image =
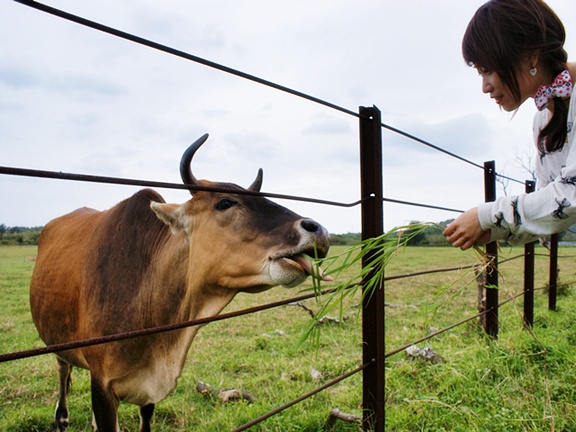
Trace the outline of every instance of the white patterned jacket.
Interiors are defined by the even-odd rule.
[[[500,197],[496,201],[481,204],[478,209],[478,216],[481,227],[485,230],[491,230],[491,236],[490,241],[499,240],[506,240],[513,244],[522,244],[536,240],[539,236],[558,233],[576,224],[576,137],[574,127],[576,112],[576,95],[570,99],[567,125],[568,133],[568,139],[562,150],[537,157],[535,169],[536,173],[538,190],[533,193],[507,197]],[[537,143],[538,132],[548,123],[551,114],[549,110],[545,109],[535,114],[533,126],[534,138]]]

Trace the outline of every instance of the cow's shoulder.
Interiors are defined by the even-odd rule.
[[[134,239],[145,243],[147,234],[152,234],[160,228],[163,228],[163,224],[159,221],[150,207],[150,203],[154,201],[159,202],[164,202],[162,196],[155,191],[150,189],[144,189],[136,193],[132,196],[122,201],[107,211],[102,219],[100,230],[104,241],[117,238],[122,238],[129,240],[136,235],[140,240]]]
[[[149,284],[150,270],[162,252],[164,244],[171,235],[168,227],[158,219],[150,207],[151,201],[164,202],[163,197],[153,190],[145,189],[122,201],[110,209],[103,212],[89,239],[87,247],[86,277],[84,285],[86,299],[93,309],[100,312],[92,318],[97,326],[101,326],[104,333],[115,331],[130,329],[141,312],[138,308],[142,307],[140,298],[148,296],[143,291],[150,289]]]
[[[98,250],[99,260],[107,262],[105,267],[129,265],[139,270],[148,263],[157,249],[159,243],[170,233],[165,224],[158,219],[150,207],[151,201],[164,202],[163,197],[152,189],[144,189],[106,211],[98,226],[94,240],[99,246]]]

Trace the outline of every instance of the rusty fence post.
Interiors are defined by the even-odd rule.
[[[363,431],[384,432],[384,288],[383,283],[372,294],[364,296],[362,314],[363,350],[363,362],[373,364],[363,370]],[[361,176],[361,198],[371,198],[362,202],[361,210],[362,234],[363,240],[383,235],[383,175],[382,152],[381,114],[377,107],[360,107],[360,154]],[[362,265],[366,267],[374,257],[373,253],[365,256],[362,261]],[[364,281],[371,279],[374,275],[374,271],[365,277]]]
[[[535,242],[525,244],[524,249],[525,249],[524,266],[524,303],[523,307],[524,317],[524,322],[526,326],[532,327],[534,322],[534,289],[535,253]],[[528,180],[525,183],[525,192],[530,193],[534,192],[536,183]]]
[[[558,242],[559,238],[558,234],[552,234],[550,240],[550,254],[549,277],[549,302],[548,306],[549,310],[556,311],[557,290],[558,272]]]
[[[492,261],[486,270],[486,300],[485,304],[488,311],[485,322],[485,329],[486,333],[496,338],[498,334],[498,299],[499,295],[498,290],[498,247],[497,242],[487,243],[485,248],[487,256]],[[496,170],[494,161],[488,161],[484,163],[484,176],[485,202],[496,201]]]

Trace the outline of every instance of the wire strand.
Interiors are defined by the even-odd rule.
[[[331,293],[335,289],[326,289],[319,293],[315,293],[307,294],[292,298],[236,311],[199,319],[192,320],[179,323],[137,330],[94,338],[51,345],[44,347],[26,350],[4,354],[0,354],[0,363],[73,349],[102,344],[171,331],[178,330],[189,327],[199,325],[204,325],[213,322],[241,316],[274,308],[296,302],[314,298],[319,294],[323,295]]]
[[[346,203],[305,197],[263,192],[256,192],[245,190],[234,190],[223,188],[181,184],[154,181],[101,176],[59,172],[0,166],[0,174],[55,179],[111,184],[150,187],[196,191],[220,192],[241,195],[248,195],[274,198],[313,203],[343,207],[354,207],[358,205],[375,197],[371,196],[349,203]]]
[[[290,94],[358,118],[362,116],[357,112],[305,93],[230,67],[205,59],[165,45],[96,22],[32,0],[13,0],[18,3],[81,25],[163,52],[245,79]],[[413,135],[381,122],[381,127],[411,139],[419,143],[481,169],[483,166]],[[522,183],[519,180],[513,180]]]

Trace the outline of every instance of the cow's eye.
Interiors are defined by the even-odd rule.
[[[223,198],[215,205],[216,210],[222,211],[230,208],[237,204],[237,202],[227,198]]]

